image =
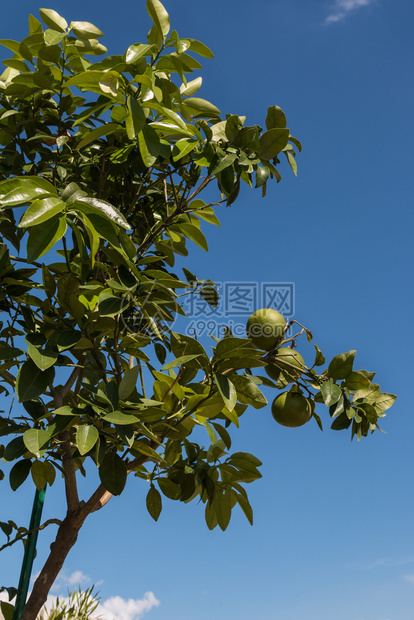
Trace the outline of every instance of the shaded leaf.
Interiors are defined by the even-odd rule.
[[[114,495],[120,495],[122,492],[125,486],[127,478],[127,469],[125,463],[117,453],[111,452],[107,452],[104,457],[99,468],[99,475],[101,482],[105,489]]]

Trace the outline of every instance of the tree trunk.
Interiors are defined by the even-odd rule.
[[[21,620],[35,620],[42,607],[45,603],[49,592],[56,578],[60,571],[69,552],[77,540],[78,534],[89,512],[84,508],[68,514],[61,524],[58,530],[55,541],[51,545],[51,550],[48,558],[35,582],[30,596],[26,603],[21,616]]]

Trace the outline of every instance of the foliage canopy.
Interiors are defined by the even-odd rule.
[[[148,484],[146,507],[156,521],[162,509],[162,496],[187,503],[197,497],[204,503],[207,526],[225,529],[237,504],[252,523],[252,511],[244,485],[259,478],[260,460],[248,453],[231,453],[231,429],[249,405],[258,409],[268,405],[261,387],[303,392],[310,400],[314,419],[321,425],[314,402],[327,405],[334,430],[348,429],[359,438],[373,431],[395,399],[373,383],[374,373],[353,369],[355,350],[337,356],[318,374],[326,359],[316,345],[315,363],[299,376],[288,360],[279,361],[280,374],[272,381],[260,371],[275,360],[275,352],[256,349],[248,338],[236,338],[229,332],[208,352],[196,338],[174,332],[171,327],[176,314],[184,315],[180,294],[201,295],[214,306],[219,296],[213,282],[199,279],[187,268],[182,279],[174,272],[176,256],[187,257],[189,243],[208,250],[204,226],[219,224],[215,207],[235,203],[242,182],[266,195],[267,182],[280,180],[279,157],[285,157],[296,175],[296,155],[301,143],[290,134],[284,112],[276,105],[268,108],[264,127],[245,125],[245,117],[221,114],[215,105],[197,96],[203,79],[188,77],[202,68],[198,57],[213,58],[213,54],[202,42],[170,32],[169,16],[159,0],[147,0],[147,9],[153,23],[146,42],[131,45],[123,55],[107,56],[99,28],[85,21],[69,23],[52,9],[40,9],[41,22],[29,16],[30,33],[23,41],[1,40],[11,54],[0,82],[0,308],[4,319],[0,329],[0,393],[18,399],[0,419],[1,455],[9,467],[8,481],[14,491],[30,476],[39,490],[55,482],[56,470],[64,481],[68,506],[50,555],[37,580],[22,617],[27,620],[35,618],[85,519],[124,489],[129,473]],[[95,492],[85,501],[78,500],[77,474],[90,475],[97,468],[100,480]],[[10,520],[0,525],[10,544],[28,533]],[[213,180],[218,186],[219,200],[208,204],[199,196]],[[193,430],[204,426],[211,444],[205,449],[193,440]],[[278,344],[296,346],[296,336],[310,331],[305,329]]]

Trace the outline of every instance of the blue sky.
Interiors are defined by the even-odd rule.
[[[297,430],[280,427],[272,419],[269,408],[247,412],[234,436],[234,450],[250,451],[263,461],[263,479],[248,488],[254,511],[254,527],[236,512],[227,531],[207,531],[201,505],[181,505],[166,500],[158,524],[145,511],[146,484],[132,479],[125,492],[87,522],[54,590],[55,595],[75,586],[97,583],[108,613],[115,610],[118,620],[205,620],[214,616],[217,620],[412,620],[414,605],[413,480],[412,327],[413,212],[412,207],[413,81],[412,4],[405,0],[277,0],[252,3],[245,0],[172,0],[164,3],[179,34],[201,40],[214,50],[216,59],[204,62],[202,97],[214,102],[224,113],[246,114],[248,123],[264,125],[267,107],[276,103],[284,109],[292,133],[304,143],[298,159],[298,179],[283,165],[281,183],[269,188],[265,199],[246,187],[233,207],[220,210],[221,227],[205,228],[211,252],[193,251],[186,265],[199,276],[222,282],[291,282],[295,284],[295,318],[313,331],[315,340],[328,359],[341,352],[357,348],[356,367],[375,371],[382,389],[399,395],[382,426],[385,432],[351,444],[348,432],[330,432],[325,408],[319,409],[327,427],[322,434],[313,422]],[[88,20],[103,29],[110,53],[121,53],[131,44],[145,39],[149,24],[144,2],[75,1],[46,3],[70,20]],[[29,481],[14,495],[2,483],[0,520],[11,518],[24,526],[29,520],[33,491]],[[28,12],[37,13],[37,2],[22,0],[2,6],[1,39],[25,36]],[[10,585],[17,583],[22,550],[15,548],[2,554],[0,582]],[[56,516],[65,506],[57,484],[47,494],[44,518]],[[46,555],[52,534],[40,535],[36,572]],[[299,349],[307,362],[312,363],[311,345]],[[85,496],[91,483],[82,482]]]

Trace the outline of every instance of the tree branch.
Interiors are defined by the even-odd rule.
[[[0,552],[6,548],[11,546],[20,540],[24,539],[26,537],[30,534],[40,531],[44,529],[48,526],[52,524],[61,525],[62,521],[58,519],[49,519],[40,526],[31,530],[26,530],[18,535],[12,540],[0,547]]]

